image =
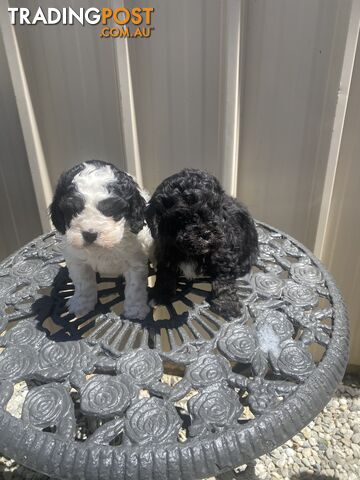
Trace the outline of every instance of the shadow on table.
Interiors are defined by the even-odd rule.
[[[94,327],[97,314],[109,312],[109,310],[103,307],[103,311],[95,312],[91,312],[85,316],[78,319],[67,311],[66,300],[74,294],[74,287],[69,278],[67,267],[61,267],[57,273],[51,286],[43,290],[40,297],[32,304],[31,309],[34,316],[37,322],[38,328],[47,332],[51,340],[62,342],[81,339],[84,333]],[[100,309],[103,306],[98,302]],[[83,329],[84,324],[86,325]]]

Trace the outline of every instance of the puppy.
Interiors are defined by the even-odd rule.
[[[75,166],[61,175],[50,208],[51,219],[55,227],[65,238],[65,247],[64,254],[70,276],[75,286],[75,295],[67,301],[69,312],[81,317],[92,310],[97,302],[97,292],[96,273],[125,276],[125,283],[124,315],[128,318],[143,319],[150,310],[147,304],[148,251],[152,243],[151,234],[145,222],[146,193],[142,192],[132,177],[111,164],[96,160],[92,160]]]
[[[217,179],[208,173],[193,169],[185,169],[180,172],[167,178],[158,186],[149,203],[146,214],[147,221],[154,239],[154,253],[157,266],[157,274],[153,297],[153,303],[168,303],[173,298],[176,291],[176,284],[179,271],[188,279],[195,278],[200,275],[210,276],[212,283],[212,295],[211,302],[214,310],[222,315],[236,317],[241,314],[241,306],[236,293],[236,279],[248,273],[258,254],[258,242],[256,229],[253,220],[244,206],[236,200],[225,193]]]

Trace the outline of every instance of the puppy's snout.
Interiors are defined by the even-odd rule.
[[[82,235],[85,241],[89,244],[93,243],[96,239],[98,234],[96,233],[98,232],[82,231]]]

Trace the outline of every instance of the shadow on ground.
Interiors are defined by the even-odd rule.
[[[42,474],[29,470],[24,467],[15,464],[15,462],[6,459],[0,455],[0,480],[46,480],[50,478]]]
[[[233,471],[229,472],[216,476],[214,480],[260,480],[259,476],[256,475],[253,467],[249,467],[246,471],[237,473]],[[338,477],[329,476],[318,473],[302,473],[296,474],[291,476],[290,480],[339,480]],[[207,480],[213,480],[214,478],[213,476],[212,478]]]
[[[324,475],[317,473],[312,474],[306,473],[300,473],[302,474],[298,474],[291,477],[291,480],[338,480],[338,477]]]

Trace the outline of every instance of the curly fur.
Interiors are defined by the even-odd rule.
[[[150,232],[145,223],[146,192],[141,192],[133,177],[117,169],[114,165],[97,160],[93,160],[75,166],[60,176],[50,208],[51,219],[56,229],[64,235],[65,245],[64,254],[68,269],[75,286],[75,294],[68,302],[69,311],[78,316],[83,316],[94,308],[97,298],[96,272],[113,275],[123,274],[126,282],[125,291],[124,314],[129,318],[144,318],[149,311],[147,303],[147,267],[148,255],[152,241]]]
[[[167,303],[175,293],[177,277],[179,270],[188,278],[200,275],[211,276],[213,286],[212,301],[214,309],[225,316],[240,316],[241,306],[236,294],[235,280],[248,273],[258,254],[257,232],[252,218],[245,207],[239,202],[225,193],[218,180],[207,172],[193,169],[185,169],[166,179],[158,186],[149,203],[146,213],[146,218],[155,242],[155,256],[157,267],[157,278],[154,293],[154,300],[158,303]]]

